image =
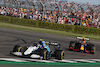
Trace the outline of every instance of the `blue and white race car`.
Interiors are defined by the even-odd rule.
[[[64,59],[64,51],[62,50],[60,50],[60,44],[59,43],[47,42],[42,39],[40,39],[40,41],[37,45],[36,43],[30,46],[29,45],[25,46],[21,47],[23,46],[15,45],[13,49],[13,50],[10,54],[23,57],[37,58],[44,60],[50,59],[51,57],[55,57],[55,59],[59,59],[60,60]],[[52,48],[52,46],[53,46],[53,47]],[[52,49],[53,48],[55,49]]]

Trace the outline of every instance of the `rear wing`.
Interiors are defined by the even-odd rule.
[[[56,42],[45,42],[50,45],[57,46],[60,44]]]
[[[84,39],[82,38],[84,37],[77,37],[77,39]],[[88,38],[84,38],[85,40],[91,40]]]

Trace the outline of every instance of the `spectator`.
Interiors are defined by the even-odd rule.
[[[27,1],[21,0],[7,0],[7,4],[6,5],[10,4],[9,3],[15,6],[13,7],[6,7],[8,8],[1,6],[0,9],[0,15],[5,15],[7,12],[7,16],[19,17],[20,18],[25,18],[33,20],[40,20],[56,23],[62,24],[77,25],[81,25],[82,23],[82,26],[93,27],[100,28],[100,6],[87,4],[78,3],[65,1],[58,1],[54,2],[53,0],[42,0],[43,3],[42,3],[45,7],[45,9],[40,9],[43,8],[41,4],[41,0],[36,1],[38,0],[31,1],[33,0],[25,0]],[[3,5],[4,4],[4,0],[2,0]],[[14,7],[17,5],[19,7]],[[27,7],[31,7],[32,8],[27,8]],[[38,9],[37,7],[36,5],[38,5]],[[44,16],[42,15],[44,14]],[[44,13],[43,12],[44,10]]]

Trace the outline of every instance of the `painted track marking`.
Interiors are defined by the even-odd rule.
[[[34,59],[19,59],[15,58],[17,59],[11,58],[0,58],[0,60],[4,61],[8,61],[21,62],[40,62],[53,63],[59,62],[70,63],[77,63],[81,62],[84,63],[82,62],[92,63],[96,63],[96,62],[100,63],[100,59],[70,59],[58,60],[54,59],[46,60]]]
[[[6,61],[10,61],[21,62],[28,62],[28,61],[16,59],[10,58],[0,58],[0,60]]]

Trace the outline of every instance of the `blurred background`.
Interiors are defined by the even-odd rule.
[[[71,25],[77,25],[91,27],[100,28],[100,3],[99,5],[100,1],[100,0],[94,0],[96,1],[92,0],[91,1],[89,0],[0,0],[0,15],[11,16],[15,17],[24,18],[32,20],[38,20],[54,23],[66,24]]]

